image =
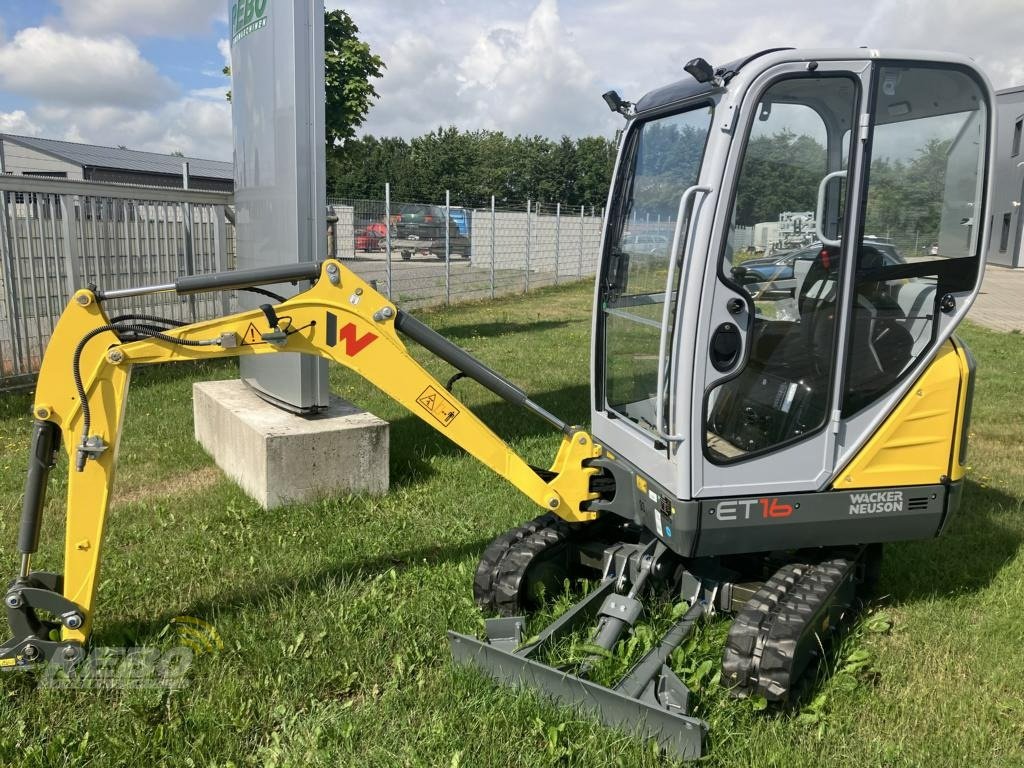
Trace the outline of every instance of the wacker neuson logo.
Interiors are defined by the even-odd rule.
[[[231,39],[232,45],[245,36],[266,26],[267,22],[266,11],[269,0],[238,0],[231,5],[230,16]]]
[[[867,515],[891,512],[901,512],[904,507],[904,497],[902,491],[875,491],[877,492],[850,493],[849,515]]]

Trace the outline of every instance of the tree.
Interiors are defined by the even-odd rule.
[[[344,10],[325,12],[325,133],[328,148],[334,147],[337,143],[353,137],[356,128],[361,125],[373,101],[378,95],[370,80],[381,77],[386,65],[380,57],[371,52],[369,45],[357,38],[359,29]],[[231,66],[225,66],[222,71],[225,76],[231,77]],[[226,94],[227,101],[232,101],[232,93],[229,89]]]
[[[361,125],[377,93],[371,82],[371,78],[380,78],[386,66],[382,59],[371,52],[369,45],[357,38],[358,28],[349,15],[342,9],[325,13],[325,72],[326,94],[325,116],[327,145],[332,148],[336,143],[353,137],[356,128]]]

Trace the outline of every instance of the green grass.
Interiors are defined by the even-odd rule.
[[[490,538],[537,513],[518,493],[365,383],[338,369],[331,372],[334,389],[391,422],[391,493],[382,498],[351,496],[264,512],[218,473],[191,437],[191,382],[235,375],[235,367],[226,364],[139,369],[133,386],[121,452],[118,495],[109,518],[94,640],[98,645],[168,644],[167,621],[183,613],[215,624],[226,649],[197,658],[185,687],[175,692],[43,690],[25,675],[5,676],[0,683],[0,764],[43,767],[79,765],[286,766],[661,766],[669,763],[649,745],[529,695],[493,685],[477,673],[450,664],[445,629],[476,633],[483,627],[470,593],[476,560]],[[698,690],[700,713],[712,722],[709,765],[764,766],[873,765],[941,766],[1024,765],[1024,556],[1019,552],[1024,529],[1024,340],[968,326],[963,333],[978,357],[980,371],[972,431],[970,479],[961,512],[943,539],[888,547],[879,603],[844,643],[832,670],[801,712],[759,713],[751,702],[731,702],[713,683],[726,622],[709,623],[675,663]],[[588,419],[589,286],[574,286],[503,300],[422,313],[424,320],[529,390],[543,406],[577,424]],[[0,539],[3,571],[15,573],[14,545],[29,432],[29,395],[0,396]],[[461,382],[458,394],[532,463],[543,463],[552,457],[559,439],[544,424],[504,405],[472,383]],[[47,507],[39,566],[60,569],[63,464]]]

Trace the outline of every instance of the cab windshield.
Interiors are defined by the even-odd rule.
[[[660,339],[667,290],[670,307],[669,329],[674,325],[676,286],[680,270],[676,269],[676,285],[666,285],[681,196],[687,188],[697,183],[712,118],[712,107],[705,104],[687,111],[644,122],[631,133],[630,145],[622,163],[617,206],[610,221],[607,265],[603,277],[602,313],[604,324],[605,396],[608,407],[631,421],[656,432],[663,428],[655,423],[657,398],[665,394],[656,392]],[[665,370],[672,370],[668,359]]]

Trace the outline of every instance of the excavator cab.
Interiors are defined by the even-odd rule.
[[[622,138],[608,211],[594,311],[592,424],[595,438],[615,455],[628,458],[638,476],[673,505],[730,497],[791,495],[862,486],[864,473],[845,484],[843,475],[945,349],[981,281],[992,106],[987,84],[968,61],[946,56],[925,57],[860,49],[837,52],[773,50],[717,69],[692,67],[699,75],[651,92],[637,102]],[[780,530],[771,517],[732,522],[729,536],[701,543],[701,532],[715,516],[682,520],[671,548],[688,555],[903,538],[910,532],[934,536],[948,510],[937,507],[906,526],[852,529],[839,503],[834,527],[816,525],[808,537]],[[928,449],[889,446],[869,469],[887,473],[886,485],[938,485],[956,474],[949,461],[958,435],[952,423]],[[666,245],[655,252],[630,252],[638,233],[662,233]],[[946,414],[956,417],[956,397]]]

